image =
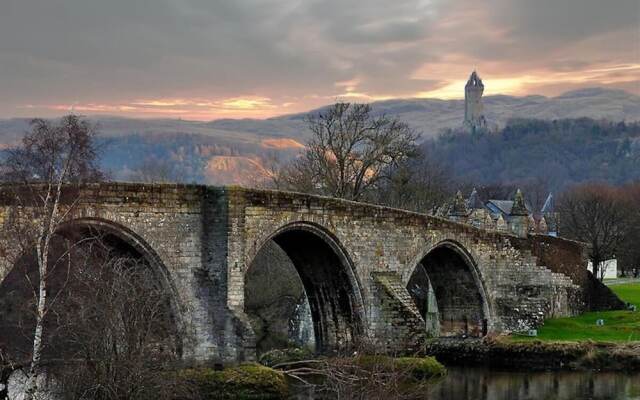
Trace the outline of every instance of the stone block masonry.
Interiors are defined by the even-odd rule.
[[[350,349],[362,342],[375,343],[392,352],[412,351],[425,332],[424,315],[408,300],[421,301],[406,288],[412,276],[421,267],[429,277],[437,301],[442,334],[447,336],[521,331],[535,327],[548,317],[569,316],[599,305],[588,302],[593,286],[587,275],[582,246],[559,238],[530,236],[519,238],[504,232],[489,231],[431,216],[379,206],[297,193],[229,187],[104,183],[85,186],[79,191],[81,201],[69,218],[68,225],[91,226],[106,230],[132,245],[159,270],[174,294],[174,307],[183,335],[183,358],[190,363],[235,362],[255,359],[255,338],[244,310],[245,296],[245,274],[262,246],[272,240],[287,253],[302,281],[309,301],[318,351],[329,352]],[[0,188],[0,208],[12,207],[12,201],[6,188]],[[0,282],[11,269],[11,265],[0,265]]]

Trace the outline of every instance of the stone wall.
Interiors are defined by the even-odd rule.
[[[245,274],[261,248],[272,239],[283,249],[296,265],[308,297],[319,346],[326,351],[347,348],[362,339],[382,343],[389,349],[398,349],[407,344],[407,338],[422,335],[419,318],[406,318],[405,324],[398,316],[411,312],[397,304],[388,309],[389,302],[409,298],[399,288],[406,287],[416,267],[435,249],[445,248],[462,259],[465,265],[456,265],[472,278],[465,280],[464,291],[475,291],[472,295],[459,297],[477,300],[489,332],[522,331],[538,325],[547,317],[572,315],[590,306],[585,301],[589,287],[581,274],[582,250],[575,243],[556,238],[542,238],[535,235],[524,239],[502,232],[489,231],[431,216],[390,208],[304,194],[228,187],[222,188],[195,186],[106,183],[86,186],[81,192],[81,202],[72,216],[74,223],[91,224],[110,230],[134,246],[159,269],[174,292],[175,306],[184,335],[184,357],[194,362],[235,361],[255,358],[255,337],[245,311]],[[391,293],[373,277],[381,273],[397,277]],[[453,285],[454,277],[441,273],[437,279],[451,280],[437,285]],[[9,205],[11,201],[0,188],[0,204]],[[0,281],[10,266],[0,266]],[[444,272],[453,268],[440,265]]]
[[[397,354],[412,354],[421,350],[426,336],[426,328],[425,321],[398,274],[393,272],[373,272],[372,277],[376,285],[375,296],[376,306],[380,314],[379,318],[387,322],[377,333],[376,337],[378,346],[386,352]]]
[[[303,285],[293,263],[282,249],[275,242],[271,241],[265,244],[253,261],[248,272],[245,276],[245,312],[250,318],[252,327],[256,335],[256,342],[258,354],[276,348],[285,348],[294,344],[300,347],[314,347],[309,338],[313,336],[311,314]],[[311,333],[307,330],[311,324]]]
[[[538,234],[533,234],[524,239],[514,242],[517,248],[534,255],[537,264],[565,277],[569,277],[573,283],[581,288],[580,292],[572,294],[574,304],[582,304],[582,310],[603,310],[620,309],[624,307],[623,302],[606,286],[594,277],[586,268],[587,261],[586,248],[584,244],[576,241]]]
[[[183,357],[194,362],[206,362],[213,360],[242,358],[238,351],[248,347],[235,341],[243,338],[250,340],[250,333],[237,327],[243,327],[226,308],[226,264],[224,255],[226,251],[226,216],[224,212],[227,204],[219,189],[196,186],[172,185],[151,185],[116,183],[86,185],[81,191],[65,197],[67,205],[75,200],[79,200],[69,217],[73,224],[94,227],[112,233],[135,247],[160,273],[173,293],[173,305],[183,339]],[[3,215],[14,200],[11,188],[1,188],[0,195]],[[12,266],[4,264],[0,268],[0,283]],[[1,238],[7,242],[11,238]]]
[[[490,332],[524,331],[541,323],[545,317],[573,315],[583,310],[585,305],[581,300],[581,287],[567,276],[544,267],[533,254],[535,241],[529,243],[509,234],[488,231],[430,216],[377,206],[302,194],[232,188],[229,194],[230,208],[234,210],[230,229],[233,252],[229,253],[229,282],[231,287],[228,300],[231,308],[241,310],[243,305],[243,274],[260,247],[276,233],[301,229],[313,229],[323,234],[339,248],[347,268],[353,273],[352,290],[359,293],[364,330],[363,334],[372,339],[389,331],[389,323],[377,305],[376,286],[371,274],[378,272],[396,272],[406,285],[416,265],[433,249],[444,245],[453,247],[467,256],[477,278],[478,290],[486,300],[487,327]],[[564,243],[556,238],[549,246]]]

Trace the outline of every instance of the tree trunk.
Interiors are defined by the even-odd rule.
[[[24,400],[33,400],[34,396],[37,391],[37,378],[40,371],[40,364],[43,347],[43,335],[44,321],[47,311],[47,279],[50,244],[50,242],[55,230],[55,222],[58,215],[58,207],[61,194],[62,184],[62,179],[57,184],[56,193],[52,202],[50,188],[44,203],[44,209],[48,210],[51,203],[51,215],[47,217],[47,221],[43,224],[36,247],[38,264],[39,278],[39,282],[38,303],[36,313],[36,325],[34,333],[32,357],[29,375],[26,387]]]
[[[40,364],[42,353],[43,324],[46,310],[46,297],[47,293],[46,286],[47,261],[48,247],[49,240],[46,237],[44,247],[37,246],[39,269],[39,283],[38,304],[36,312],[36,326],[34,332],[32,358],[27,381],[24,400],[32,400],[37,390],[37,377],[39,373]]]
[[[591,261],[592,261],[593,274],[598,280],[603,281],[603,277],[601,273],[600,272],[600,267],[601,261],[599,257],[593,257]]]

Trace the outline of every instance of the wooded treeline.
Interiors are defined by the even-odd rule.
[[[582,118],[557,120],[513,119],[505,127],[496,131],[480,131],[472,135],[464,130],[448,130],[435,139],[426,141],[421,147],[427,156],[445,166],[458,180],[480,186],[500,183],[504,184],[535,180],[543,180],[551,191],[557,192],[575,184],[598,181],[618,185],[640,179],[640,123],[629,123]]]

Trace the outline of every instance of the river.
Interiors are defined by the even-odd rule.
[[[467,367],[449,367],[447,376],[438,382],[433,384],[422,398],[432,400],[640,400],[640,372],[633,373],[588,371],[576,372],[563,371],[555,372],[524,372],[502,371],[483,368]],[[320,398],[307,394],[299,394],[293,397],[297,400],[310,400]]]
[[[627,374],[620,372],[571,372],[567,371],[551,372],[515,372],[499,371],[481,368],[450,367],[446,378],[434,385],[427,398],[431,400],[549,400],[640,400],[640,373]]]

